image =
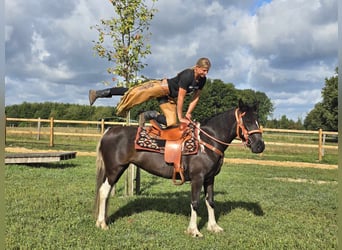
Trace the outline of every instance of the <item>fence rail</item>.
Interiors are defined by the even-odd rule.
[[[113,125],[120,125],[125,126],[134,125],[138,125],[138,123],[112,122],[106,121],[103,119],[99,121],[87,121],[65,120],[56,120],[52,117],[49,119],[42,119],[10,118],[6,117],[6,129],[5,137],[9,134],[22,134],[37,135],[37,139],[39,139],[41,135],[45,135],[49,136],[49,146],[52,147],[54,146],[54,140],[55,136],[65,136],[88,137],[100,137],[104,133],[106,126]],[[266,142],[267,145],[287,146],[296,147],[318,148],[318,160],[321,161],[324,154],[324,149],[338,149],[338,147],[333,145],[326,145],[325,141],[327,135],[338,136],[338,132],[324,131],[321,129],[317,130],[319,131],[305,130],[273,129],[269,128],[262,128],[263,132],[280,133],[284,133],[309,134],[317,136],[318,144],[287,143],[275,142]],[[68,124],[91,125],[95,125],[100,128],[98,133],[75,133],[61,132],[55,131],[56,127],[56,124]],[[7,124],[11,122],[20,122],[37,123],[37,130],[31,130],[29,131],[13,129],[13,127],[7,125]],[[47,128],[42,126],[42,123],[47,123],[49,131],[42,131],[42,128]]]

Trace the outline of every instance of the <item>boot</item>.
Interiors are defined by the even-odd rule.
[[[166,126],[166,120],[165,116],[160,114],[156,111],[145,111],[143,114],[143,118],[142,122],[148,121],[152,119],[156,120],[158,123]]]
[[[93,90],[89,90],[89,101],[90,105],[94,105],[93,104],[97,98],[103,98],[101,97],[110,98],[112,96],[111,93],[111,89],[106,89],[102,90],[98,90],[100,91]]]
[[[124,87],[112,87],[114,88],[110,88],[102,90],[97,91],[95,90],[89,90],[89,100],[91,106],[97,98],[109,98],[114,95],[120,96],[124,95],[128,88]]]

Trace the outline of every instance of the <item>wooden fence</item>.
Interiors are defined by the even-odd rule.
[[[6,134],[24,134],[37,135],[38,141],[41,135],[48,135],[50,139],[49,140],[49,146],[52,147],[54,146],[54,138],[57,136],[65,136],[88,137],[100,137],[104,133],[106,126],[113,125],[120,125],[125,126],[134,125],[138,125],[138,123],[112,122],[106,121],[103,119],[99,121],[86,121],[64,120],[56,120],[52,117],[49,119],[40,119],[10,118],[6,118]],[[334,132],[324,131],[320,128],[318,131],[300,130],[276,129],[266,128],[262,128],[263,132],[280,133],[288,133],[305,134],[309,134],[317,136],[317,144],[304,144],[292,143],[270,142],[266,142],[267,145],[288,146],[299,147],[303,147],[318,148],[318,158],[320,162],[324,154],[324,149],[336,149],[339,147],[332,145],[326,145],[325,141],[327,135],[337,137],[339,132]],[[56,125],[58,124],[66,124],[89,125],[96,125],[99,129],[99,133],[75,133],[59,132],[55,131]],[[17,122],[36,123],[37,130],[33,131],[33,130],[28,131],[15,129],[11,129],[11,124],[17,123]],[[48,132],[42,130],[42,123],[47,123],[49,128]]]

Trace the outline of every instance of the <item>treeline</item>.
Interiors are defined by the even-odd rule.
[[[49,102],[39,103],[33,103],[23,102],[25,103],[14,105],[6,106],[5,111],[6,117],[23,118],[35,118],[48,119],[52,116],[54,119],[65,120],[97,120],[106,117],[115,117],[115,110],[111,107],[98,107],[87,105],[70,104]]]

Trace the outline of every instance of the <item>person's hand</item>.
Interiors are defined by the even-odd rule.
[[[187,118],[180,118],[179,121],[180,123],[184,123],[188,125],[190,124],[190,120]]]
[[[186,113],[185,117],[189,120],[191,121],[192,119],[191,120],[192,116],[191,113]]]

